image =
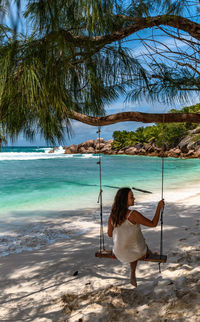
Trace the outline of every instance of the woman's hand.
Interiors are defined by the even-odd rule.
[[[164,200],[163,198],[162,201],[161,199],[158,203],[158,207],[161,208],[159,209],[164,208],[165,205]]]

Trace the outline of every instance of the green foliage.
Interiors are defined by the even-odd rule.
[[[131,51],[124,46],[128,33],[123,31],[127,28],[132,30],[132,25],[143,18],[148,18],[147,23],[156,15],[163,17],[163,29],[169,15],[187,15],[192,20],[195,11],[186,0],[133,0],[129,1],[115,0],[15,0],[0,0],[0,18],[4,18],[6,12],[11,15],[12,4],[16,3],[17,17],[21,17],[20,6],[23,2],[25,24],[27,33],[18,33],[19,28],[14,24],[9,28],[4,19],[4,23],[0,24],[0,121],[10,138],[16,138],[21,131],[26,137],[31,138],[38,132],[48,141],[62,141],[65,131],[70,135],[70,110],[93,116],[103,116],[105,112],[105,105],[113,101],[131,89],[127,99],[133,100],[144,99],[169,101],[178,98],[185,99],[192,90],[200,91],[200,82],[199,73],[195,73],[193,69],[198,67],[198,55],[199,49],[189,56],[195,58],[191,70],[188,64],[182,65],[183,57],[179,51],[180,65],[171,62],[167,65],[155,59],[149,63],[150,56],[139,55],[142,62],[134,58]],[[152,139],[159,140],[158,128],[154,127],[140,128],[133,134],[116,135],[117,148],[139,142],[145,143]],[[178,22],[172,37],[180,36]],[[141,23],[141,31],[148,26]],[[121,36],[113,40],[113,33]],[[190,53],[190,50],[184,47],[184,52]],[[153,43],[156,38],[152,37]]]
[[[133,145],[140,143],[144,144],[150,142],[154,142],[160,148],[164,143],[168,149],[176,146],[180,141],[187,133],[187,129],[185,124],[175,123],[170,124],[166,124],[163,128],[161,124],[150,127],[143,128],[145,127],[140,127],[134,132],[121,131],[117,131],[113,132],[113,137],[114,141],[113,141],[112,145],[117,151],[128,146]]]
[[[133,144],[132,142],[136,143],[136,136],[134,132],[122,131],[115,131],[113,132],[113,136],[114,142],[112,144],[113,148],[117,150],[119,150],[124,147],[129,145]]]
[[[121,131],[117,131],[113,132],[113,137],[114,141],[113,141],[112,145],[117,151],[128,146],[137,144],[138,143],[142,143],[144,144],[150,142],[154,142],[158,147],[162,147],[163,143],[168,148],[176,147],[183,137],[187,135],[188,131],[197,127],[197,125],[184,123],[170,123],[166,124],[159,124],[152,126],[140,127],[134,132]],[[185,107],[180,110],[172,109],[169,113],[189,113],[193,112],[196,113],[200,112],[200,103],[189,107]]]
[[[1,127],[0,130],[0,153],[1,151],[2,144],[7,144],[7,140],[4,129]]]
[[[200,134],[196,134],[198,135],[193,136],[192,141],[192,142],[196,143],[194,142],[199,142],[200,140]]]
[[[180,110],[172,109],[168,112],[173,113],[200,113],[200,103],[197,103],[197,104],[190,106],[184,107]]]
[[[120,1],[86,1],[43,0],[39,1],[27,1],[25,16],[32,28],[32,33],[29,29],[29,35],[16,34],[12,29],[0,29],[0,35],[2,40],[0,44],[0,68],[1,72],[0,85],[0,117],[2,125],[6,130],[9,137],[14,140],[21,132],[31,140],[36,133],[40,133],[50,143],[61,142],[66,132],[70,135],[70,111],[73,110],[85,114],[95,116],[105,116],[104,106],[117,99],[121,94],[125,94],[125,89],[131,74],[138,73],[141,67],[137,60],[131,57],[130,51],[124,47],[122,48],[120,44],[101,46],[92,45],[90,38],[84,42],[80,39],[78,43],[72,41],[69,34],[80,37],[87,35],[92,37],[115,31],[122,25],[121,19],[116,19],[116,14],[121,11]]]
[[[156,141],[156,145],[160,147],[164,144],[165,144],[167,148],[171,148],[176,147],[183,137],[187,135],[187,133],[188,129],[187,129],[185,124],[181,123],[173,123],[171,124],[166,124],[162,129],[162,125],[158,125],[158,126],[160,129],[160,135],[159,135],[157,140]]]
[[[197,104],[190,106],[184,107],[180,110],[172,109],[168,112],[172,113],[198,113],[196,114],[200,113],[200,103],[197,103]],[[197,125],[190,123],[185,123],[185,126],[187,130],[191,130],[197,127]]]
[[[119,150],[122,148],[139,143],[143,143],[144,144],[149,142],[150,141],[154,140],[154,141],[158,139],[160,131],[159,126],[149,126],[145,128],[143,127],[139,127],[135,132],[129,131],[131,132],[125,131],[114,131],[113,133],[113,137],[114,141],[113,141],[112,145],[114,149]]]

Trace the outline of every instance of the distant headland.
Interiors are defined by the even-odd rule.
[[[64,154],[99,154],[97,153],[108,155],[123,155],[121,154],[130,155],[135,155],[156,156],[160,157],[163,156],[167,157],[184,158],[200,158],[200,129],[195,129],[189,131],[187,136],[181,139],[181,140],[175,147],[171,148],[167,148],[166,145],[160,147],[156,145],[155,140],[152,139],[149,143],[138,143],[119,148],[116,148],[115,140],[108,140],[106,141],[102,138],[95,140],[91,139],[77,145],[71,144],[73,145],[63,147],[65,151]],[[48,153],[52,153],[59,148],[55,147]]]

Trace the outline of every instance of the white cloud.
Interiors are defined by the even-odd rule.
[[[117,101],[109,105],[105,106],[105,107],[107,114],[115,113],[120,112],[131,111],[135,111],[137,108],[137,104],[133,103],[126,103],[122,100],[124,99],[122,97],[120,101]]]

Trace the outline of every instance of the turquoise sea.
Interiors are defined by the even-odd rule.
[[[1,150],[0,157],[0,190],[1,194],[0,203],[0,256],[6,255],[10,253],[39,247],[62,237],[68,238],[70,234],[65,232],[65,227],[60,227],[55,231],[51,220],[56,220],[59,214],[63,214],[68,210],[79,210],[91,208],[99,209],[97,202],[99,191],[99,168],[97,155],[65,155],[61,146],[55,153],[48,153],[51,148],[45,147],[8,147]],[[128,186],[151,191],[153,194],[145,194],[135,191],[136,202],[148,200],[154,201],[160,199],[161,191],[161,159],[155,157],[115,155],[116,156],[101,156],[102,166],[103,201],[104,207],[110,206],[117,190],[106,186],[114,186],[119,187]],[[173,195],[179,193],[182,197],[195,194],[195,188],[198,184],[200,175],[200,159],[186,159],[186,160],[166,158],[164,176],[164,196],[173,199]]]

